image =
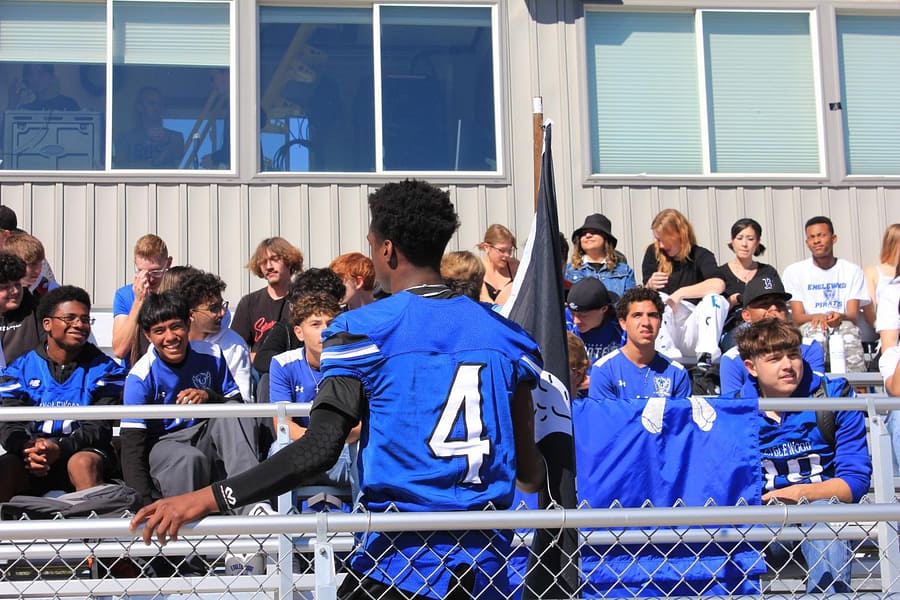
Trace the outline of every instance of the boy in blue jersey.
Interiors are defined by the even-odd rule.
[[[688,373],[683,366],[656,351],[655,346],[665,306],[658,292],[645,287],[636,287],[627,291],[617,303],[616,312],[620,325],[627,337],[623,346],[596,361],[590,370],[590,383],[588,397],[593,400],[651,398],[685,398],[691,395],[691,385]]]
[[[872,467],[866,443],[865,422],[861,411],[835,411],[834,443],[827,441],[818,427],[815,411],[783,412],[768,411],[759,415],[759,439],[762,458],[763,502],[778,500],[794,503],[801,501],[826,502],[834,498],[842,502],[857,502],[869,489]],[[741,397],[766,397],[783,398],[795,396],[802,380],[804,366],[800,348],[802,335],[795,326],[777,318],[762,319],[740,332],[737,338],[738,347],[745,366],[754,379],[747,381]],[[852,552],[846,541],[834,539],[801,541],[800,548],[808,566],[807,590],[812,593],[849,593]],[[827,386],[827,396],[853,395],[852,388],[843,380],[835,380]],[[779,543],[769,548],[771,554],[782,554],[787,549]]]
[[[402,511],[481,510],[491,504],[500,509],[509,508],[517,480],[522,491],[534,492],[543,484],[544,470],[533,436],[534,411],[530,391],[539,378],[541,367],[537,345],[520,328],[467,297],[456,296],[442,283],[439,268],[443,252],[459,223],[448,194],[426,182],[407,181],[385,185],[370,196],[371,223],[368,238],[378,280],[393,296],[338,316],[324,334],[321,386],[304,436],[251,471],[181,498],[163,500],[138,512],[131,527],[144,524],[143,537],[148,544],[155,533],[161,542],[174,538],[182,524],[215,511],[225,512],[283,490],[334,464],[352,427],[362,419],[360,450],[361,503],[369,510],[380,511],[391,505]],[[343,598],[400,598],[505,597],[505,556],[509,555],[508,533],[496,531],[487,533],[369,534],[350,560],[351,568],[338,594]]]
[[[228,476],[238,474],[258,464],[257,447],[252,419],[234,418],[198,419],[177,417],[178,409],[173,407],[172,417],[163,419],[124,418],[121,422],[122,466],[125,482],[139,493],[147,504],[160,494],[165,497],[186,493],[207,485],[216,477],[215,466],[221,462]],[[166,405],[233,402],[242,402],[242,397],[219,347],[204,341],[189,342],[190,309],[185,299],[173,291],[150,295],[145,298],[138,315],[139,325],[152,346],[132,368],[125,380],[124,405],[166,404]]]
[[[291,402],[310,403],[315,400],[323,376],[320,370],[322,347],[322,333],[337,315],[342,312],[338,299],[324,293],[304,294],[291,304],[291,320],[293,324],[293,333],[304,346],[277,355],[271,359],[269,387],[271,402]],[[307,485],[332,485],[345,487],[349,496],[351,480],[351,454],[349,446],[345,446],[337,463],[323,476],[316,477],[303,483]],[[308,417],[296,417],[289,422],[289,441],[295,441],[304,435],[309,421]],[[355,426],[347,440],[347,445],[355,442],[359,436],[359,426]],[[276,417],[273,424],[277,428],[278,422]]]
[[[787,321],[788,302],[792,296],[785,291],[780,279],[773,277],[759,277],[748,282],[742,296],[743,308],[741,312],[743,323],[736,328],[733,335],[737,335],[738,331],[764,318],[776,318]],[[735,345],[723,354],[720,364],[720,396],[733,396],[741,390],[749,378],[749,374],[740,356],[738,347]],[[804,363],[803,380],[798,387],[804,395],[814,393],[819,387],[825,369],[823,348],[820,343],[801,344],[801,352]]]
[[[42,299],[37,312],[48,341],[13,361],[0,379],[0,396],[5,407],[51,407],[120,404],[125,371],[88,341],[91,327],[90,298],[85,290],[72,286],[63,286],[50,291]],[[116,464],[111,445],[112,431],[111,422],[100,420],[47,420],[34,422],[3,422],[0,426],[0,439],[8,453],[0,459],[0,502],[18,494],[41,495],[52,490],[78,491],[99,485]]]
[[[567,329],[575,334],[584,342],[590,362],[593,363],[607,354],[619,348],[622,340],[622,330],[615,315],[614,303],[617,298],[610,294],[604,284],[600,280],[593,277],[585,277],[572,286],[566,299],[566,319]]]

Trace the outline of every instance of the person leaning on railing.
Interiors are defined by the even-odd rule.
[[[833,442],[828,440],[818,426],[816,411],[788,412],[767,411],[759,414],[759,441],[762,460],[763,501],[802,502],[857,502],[869,489],[872,467],[866,443],[865,423],[862,412],[838,410],[834,413],[836,426]],[[737,334],[739,353],[751,377],[741,391],[741,397],[787,398],[795,396],[803,376],[803,364],[800,332],[794,325],[777,318],[767,318],[754,323]],[[799,544],[808,568],[807,591],[811,593],[850,592],[851,549],[847,541],[836,539],[814,540],[806,539]],[[854,395],[853,389],[844,378],[825,381],[825,395],[832,397]],[[791,551],[777,541],[766,549],[770,559]]]

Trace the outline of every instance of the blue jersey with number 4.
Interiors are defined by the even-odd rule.
[[[337,317],[325,332],[321,366],[323,376],[348,376],[362,382],[368,406],[360,438],[360,472],[361,502],[371,510],[386,510],[391,504],[404,511],[479,510],[492,503],[500,509],[511,505],[515,486],[515,457],[511,406],[514,390],[522,381],[534,386],[541,370],[538,346],[520,327],[466,297],[430,298],[410,293],[401,293]]]

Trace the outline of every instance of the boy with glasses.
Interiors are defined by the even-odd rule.
[[[741,314],[743,323],[736,328],[734,335],[751,324],[766,318],[787,319],[788,303],[792,296],[786,292],[779,278],[759,277],[748,282],[742,295],[743,307]],[[732,396],[741,390],[750,376],[740,356],[738,347],[734,346],[723,354],[720,364],[720,395],[725,396]],[[819,387],[821,378],[825,371],[824,351],[820,343],[802,343],[801,353],[804,364],[804,375],[800,387],[812,395]]]
[[[189,276],[182,284],[178,291],[186,300],[190,308],[190,321],[189,340],[203,340],[219,346],[231,373],[240,390],[242,397],[248,400],[251,398],[251,371],[249,349],[245,341],[234,331],[222,325],[229,303],[221,298],[227,284],[215,274],[200,272]]]
[[[119,405],[126,371],[87,340],[91,333],[90,298],[85,290],[70,285],[49,291],[42,299],[38,311],[47,340],[13,362],[0,379],[0,394],[4,407]],[[49,420],[32,422],[3,422],[0,426],[0,438],[8,453],[0,459],[0,502],[18,494],[41,495],[52,490],[78,491],[99,485],[115,467],[115,457],[111,447],[112,429],[110,421],[94,420]]]
[[[113,303],[112,353],[117,357],[130,362],[133,346],[138,338],[138,314],[144,301],[149,294],[157,291],[163,275],[173,263],[165,242],[156,235],[148,234],[138,239],[134,248],[134,279],[132,283],[124,285],[116,291]]]

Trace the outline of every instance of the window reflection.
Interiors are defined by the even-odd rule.
[[[86,170],[103,168],[103,123],[104,87],[94,86],[93,67],[102,70],[102,65],[63,63],[23,63],[8,62],[0,64],[0,86],[5,82],[7,91],[5,108],[3,112],[2,161],[0,167],[7,169],[56,170]]]
[[[371,9],[345,9],[260,7],[260,86],[262,171],[311,171],[366,172],[375,170],[374,139],[373,61]]]

